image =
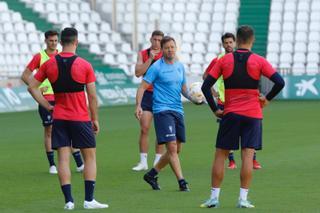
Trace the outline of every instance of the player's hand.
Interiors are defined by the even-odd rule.
[[[46,86],[39,88],[41,92],[41,93],[45,93],[48,89],[48,87]]]
[[[47,111],[52,112],[54,108],[54,106],[50,104],[46,107]]]
[[[223,114],[223,110],[219,109],[214,112],[214,113],[216,117],[221,118],[222,118]]]
[[[152,52],[151,50],[150,53],[149,57],[153,60],[157,54]]]
[[[93,120],[92,122],[92,126],[93,128],[94,134],[98,134],[100,130],[99,122],[97,120]]]
[[[266,98],[265,96],[261,95],[259,96],[259,100],[261,108],[262,108],[266,107],[269,103],[269,102]]]
[[[135,112],[135,117],[140,121],[143,111],[141,107],[142,106],[137,106]]]

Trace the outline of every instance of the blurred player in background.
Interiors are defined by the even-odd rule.
[[[99,131],[98,111],[94,71],[90,63],[74,54],[78,45],[78,31],[74,28],[65,28],[61,33],[61,38],[62,52],[53,57],[43,64],[35,76],[30,78],[28,89],[37,102],[50,112],[54,109],[53,113],[52,148],[58,150],[58,172],[61,188],[65,198],[65,209],[70,210],[74,209],[74,202],[71,191],[70,153],[71,147],[80,148],[82,154],[84,158],[84,171],[85,199],[83,205],[85,209],[94,209],[107,208],[108,204],[101,204],[94,199],[94,192],[96,176],[96,143],[95,136]],[[54,106],[49,103],[43,96],[37,87],[46,79],[49,79],[54,92],[56,102]],[[85,93],[85,89],[87,93],[87,99]],[[89,116],[88,108],[90,112]]]
[[[222,58],[225,54],[233,52],[236,45],[236,39],[234,35],[235,34],[230,33],[226,32],[228,33],[223,34],[221,38],[222,45],[225,51],[225,52],[222,53],[217,56],[219,57],[214,58],[205,71],[203,75],[203,80],[207,77],[208,73],[214,66],[220,58]],[[217,98],[218,104],[218,108],[222,110],[224,109],[225,96],[225,92],[224,83],[222,76],[217,80],[216,85],[217,90],[216,92],[214,88],[212,88],[212,92],[213,96]],[[234,158],[234,152],[230,150],[229,156],[228,154],[229,163],[227,168],[231,169],[235,169],[236,168],[236,164]],[[256,160],[256,152],[254,153],[253,162],[253,168],[256,169],[260,169],[261,167],[260,163]],[[221,118],[218,118],[217,122],[220,122]]]
[[[212,185],[210,198],[200,206],[210,208],[219,206],[219,199],[220,189],[224,176],[224,163],[230,151],[239,149],[239,142],[241,145],[241,154],[242,164],[240,176],[240,193],[237,207],[242,208],[255,208],[248,200],[247,197],[252,177],[253,163],[252,159],[255,151],[262,149],[262,107],[264,107],[281,91],[284,86],[284,80],[272,67],[264,58],[250,51],[254,42],[254,30],[249,26],[240,26],[237,31],[237,50],[222,57],[210,71],[203,84],[202,90],[213,113],[218,117],[222,117],[217,135],[215,156],[212,168]],[[224,111],[218,108],[214,100],[211,92],[211,88],[220,76],[223,76],[225,88],[225,98]],[[270,79],[274,84],[271,90],[265,97],[259,94],[259,82],[261,75]]]
[[[42,64],[43,64],[48,60],[58,54],[57,46],[58,44],[58,37],[59,35],[57,31],[50,30],[45,33],[45,39],[46,49],[42,50],[34,56],[25,69],[21,77],[21,78],[26,85],[28,85],[29,78],[33,71],[38,70]],[[40,116],[42,120],[42,123],[44,127],[44,141],[46,153],[49,163],[49,174],[56,174],[57,172],[56,166],[54,160],[54,153],[51,146],[51,138],[52,126],[53,120],[52,113],[48,111],[39,104],[38,111]],[[50,104],[54,105],[54,95],[52,87],[47,78],[39,87],[39,88],[43,95],[50,103]],[[81,157],[80,151],[75,149],[73,151],[73,156],[76,162],[77,166],[77,171],[80,172],[82,171],[84,166]]]
[[[169,164],[175,175],[178,181],[180,191],[189,191],[188,183],[186,181],[183,176],[179,158],[179,154],[183,145],[181,144],[185,142],[185,128],[184,123],[183,108],[181,100],[181,94],[190,100],[190,98],[187,92],[184,67],[180,62],[176,61],[176,45],[175,41],[172,37],[166,36],[161,40],[161,46],[163,53],[163,57],[153,64],[145,75],[141,84],[137,92],[136,101],[136,109],[135,114],[138,120],[143,116],[142,102],[142,98],[145,91],[150,85],[154,85],[153,103],[154,123],[158,144],[165,144],[167,149],[167,150],[161,157],[158,163],[149,171],[144,176],[144,180],[151,186],[153,190],[160,190],[160,187],[157,181],[159,172]]]
[[[148,157],[148,143],[149,131],[151,124],[153,116],[152,111],[152,106],[153,88],[151,84],[144,93],[142,101],[141,106],[143,110],[143,113],[139,121],[140,123],[139,152],[140,150],[140,161],[136,166],[131,169],[135,171],[147,170],[148,168],[147,155]],[[149,67],[155,62],[162,57],[162,53],[160,44],[164,34],[162,31],[157,30],[152,33],[150,40],[151,46],[147,49],[143,50],[138,53],[138,57],[135,69],[135,73],[136,77],[140,77],[145,75]],[[153,165],[156,165],[160,158],[163,151],[163,145],[161,145],[156,143],[155,152],[155,157]]]

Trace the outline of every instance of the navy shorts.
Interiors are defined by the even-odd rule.
[[[142,107],[143,111],[148,111],[152,112],[153,110],[152,106],[153,104],[153,92],[146,90],[144,93],[141,104],[141,109]]]
[[[185,136],[185,131],[184,120],[183,116],[179,113],[174,111],[168,110],[169,111],[164,111],[157,113],[154,114],[154,123],[157,139],[158,144],[162,144],[173,141],[185,142],[186,141]]]
[[[54,120],[53,122],[52,133],[52,149],[55,149],[63,147],[84,148],[94,148],[96,147],[96,143],[92,125],[91,121],[81,122],[83,121],[74,121],[58,120]]]
[[[42,125],[46,127],[47,126],[48,126],[52,125],[53,121],[52,112],[47,111],[45,108],[40,105],[38,107],[38,112],[40,116],[42,121]],[[50,104],[53,105],[56,103],[53,101],[49,101]]]
[[[239,150],[239,143],[241,143],[241,148],[252,148],[256,150],[262,149],[262,119],[252,118],[232,113],[228,113],[227,115],[223,116],[222,120],[221,120],[217,137],[216,147],[227,150]]]

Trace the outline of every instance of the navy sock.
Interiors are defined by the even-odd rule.
[[[256,153],[255,151],[253,158],[253,160],[256,160]]]
[[[155,177],[158,173],[153,167],[148,173],[150,176]]]
[[[52,151],[50,152],[46,152],[47,158],[49,162],[50,167],[51,166],[55,165],[54,160],[54,152]]]
[[[79,167],[83,165],[83,162],[81,156],[80,151],[79,151],[72,153],[74,159],[77,165],[77,167]]]
[[[73,199],[71,193],[71,184],[65,184],[67,185],[62,185],[61,188],[65,198],[65,203],[69,202],[73,202]]]
[[[231,153],[229,153],[228,157],[229,161],[234,161],[234,156],[232,151]]]
[[[94,189],[95,185],[95,181],[85,180],[85,201],[92,201],[93,199]]]

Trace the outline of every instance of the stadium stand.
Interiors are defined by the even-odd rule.
[[[240,12],[239,21],[239,25],[252,25],[255,30],[255,43],[253,47],[253,51],[263,56],[267,55],[266,54],[267,42],[268,28],[269,22],[270,0],[259,0],[259,2],[258,2],[254,0],[248,0],[244,1],[240,1],[241,5],[240,6],[239,14]]]
[[[320,0],[273,0],[271,4],[270,15],[269,33],[268,36],[267,59],[276,67],[286,70],[292,70],[292,74],[299,75],[304,74],[313,75],[319,73],[320,28]]]
[[[9,9],[6,2],[0,2],[0,49],[2,50],[0,54],[0,79],[6,79],[11,77],[15,77],[19,76],[24,69],[27,62],[32,58],[32,54],[35,53],[41,49],[41,45],[43,40],[43,36],[41,32],[36,30],[34,23],[23,20],[21,14],[13,11]]]
[[[200,75],[212,59],[221,51],[220,38],[222,34],[227,31],[234,32],[238,24],[250,24],[256,29],[256,43],[253,50],[266,57],[276,67],[296,75],[307,74],[311,75],[319,73],[320,31],[320,2],[316,0],[261,0],[258,5],[255,0],[240,1],[239,0],[140,0],[138,6],[138,21],[139,49],[148,47],[149,35],[154,29],[158,28],[175,37],[179,46],[179,58],[186,66],[187,73],[193,75]],[[41,48],[43,39],[42,32],[53,26],[60,29],[67,26],[75,26],[79,31],[79,39],[82,44],[79,53],[90,60],[95,65],[101,67],[107,65],[120,68],[135,82],[141,82],[134,77],[134,64],[136,60],[136,53],[129,42],[132,34],[133,10],[132,2],[121,0],[116,0],[117,12],[117,32],[111,29],[112,0],[96,0],[96,10],[91,9],[89,0],[62,0],[58,2],[54,0],[9,0],[0,2],[0,47],[4,50],[0,55],[0,78],[18,77],[31,56]],[[50,25],[43,22],[38,25],[39,20],[28,9],[46,19]],[[28,8],[17,7],[12,10],[13,2],[23,2]]]
[[[228,0],[227,5],[221,0],[206,1],[208,0],[198,1],[194,0],[190,2],[182,0],[175,2],[170,0],[160,1],[154,1],[142,0],[139,5],[138,27],[140,48],[146,47],[150,34],[155,28],[155,21],[158,20],[159,28],[175,37],[180,47],[180,57],[187,65],[187,71],[192,74],[202,72],[211,60],[214,57],[221,51],[220,44],[220,37],[223,32],[228,31],[234,32],[236,28],[238,15],[239,0]],[[101,18],[100,14],[90,8],[89,1],[79,0],[63,0],[58,3],[53,0],[20,0],[35,12],[38,13],[49,22],[60,28],[72,25],[76,27],[80,32],[79,37],[80,42],[92,53],[102,59],[105,64],[120,67],[127,75],[132,77],[134,73],[133,65],[136,60],[136,52],[132,50],[131,46],[127,41],[132,31],[132,15],[133,7],[132,3],[128,3],[124,0],[117,1],[119,32],[111,31],[110,20]],[[111,0],[103,1],[97,0],[97,11],[105,14],[111,14]],[[20,36],[19,39],[28,43],[38,40],[34,36],[28,37],[31,41],[25,39],[26,36]],[[25,48],[21,48],[25,52],[30,52]],[[29,49],[36,50],[36,45]],[[196,68],[196,70],[191,70],[191,68]],[[214,32],[215,36],[211,36]]]
[[[140,0],[138,7],[138,31],[139,43],[141,48],[147,48],[150,34],[158,23],[158,28],[168,34],[174,36],[178,43],[180,52],[179,56],[182,62],[186,64],[188,73],[199,75],[206,67],[211,60],[221,51],[220,44],[220,38],[222,34],[227,31],[235,32],[237,25],[239,6],[239,0],[179,0],[175,1],[171,0]],[[118,28],[121,33],[128,36],[132,35],[133,5],[125,0],[117,0],[117,14]],[[97,10],[102,14],[106,14],[110,19],[112,12],[112,0],[97,0]]]
[[[37,0],[33,1],[25,0],[20,0],[26,3],[28,7],[31,7],[34,11],[39,13],[48,20],[47,21],[56,25],[61,29],[65,27],[72,26],[76,27],[79,32],[79,40],[84,46],[88,48],[90,52],[101,58],[106,65],[122,67],[126,74],[132,77],[134,74],[129,67],[134,63],[133,58],[136,58],[136,53],[133,52],[130,45],[127,41],[123,40],[119,33],[111,30],[110,23],[102,20],[100,14],[91,9],[89,2],[78,0],[61,1],[49,0]]]
[[[43,43],[43,32],[49,29],[55,29],[59,30],[63,26],[60,24],[53,24],[46,21],[43,17],[48,17],[48,14],[40,14],[33,10],[31,3],[35,3],[40,1],[27,1],[25,2],[17,0],[7,0],[2,2],[8,6],[9,8],[17,13],[20,13],[24,20],[30,21],[33,29],[41,30],[40,34],[41,36],[37,42]],[[115,82],[119,82],[119,79],[126,81],[129,87],[131,80],[127,77],[121,75],[124,74],[123,70],[118,67],[112,67],[109,65],[103,64],[102,58],[95,54],[90,53],[88,50],[88,45],[81,43],[77,50],[78,55],[85,58],[90,61],[96,71],[103,72],[108,75],[118,76],[114,79],[109,79],[109,84],[114,81]],[[6,74],[5,78],[9,77],[11,82],[12,78],[18,79],[26,64],[23,62],[27,63],[31,57],[28,58],[24,57],[24,62],[21,59],[19,63],[21,67],[15,72],[11,72]],[[102,24],[101,29],[105,31],[111,26]],[[105,85],[106,81],[102,78],[97,82],[99,83],[104,82]],[[37,38],[30,36],[31,41]],[[121,36],[112,36],[117,39]],[[80,40],[83,35],[80,32]],[[48,9],[52,8],[52,6],[48,6]],[[38,49],[35,46],[33,49],[34,50]],[[84,1],[76,1],[80,3]],[[87,6],[90,4],[85,2]],[[30,56],[33,55],[29,51]],[[13,40],[12,37],[7,37],[9,38]],[[30,43],[27,41],[27,46]],[[30,25],[28,23],[27,27]]]

